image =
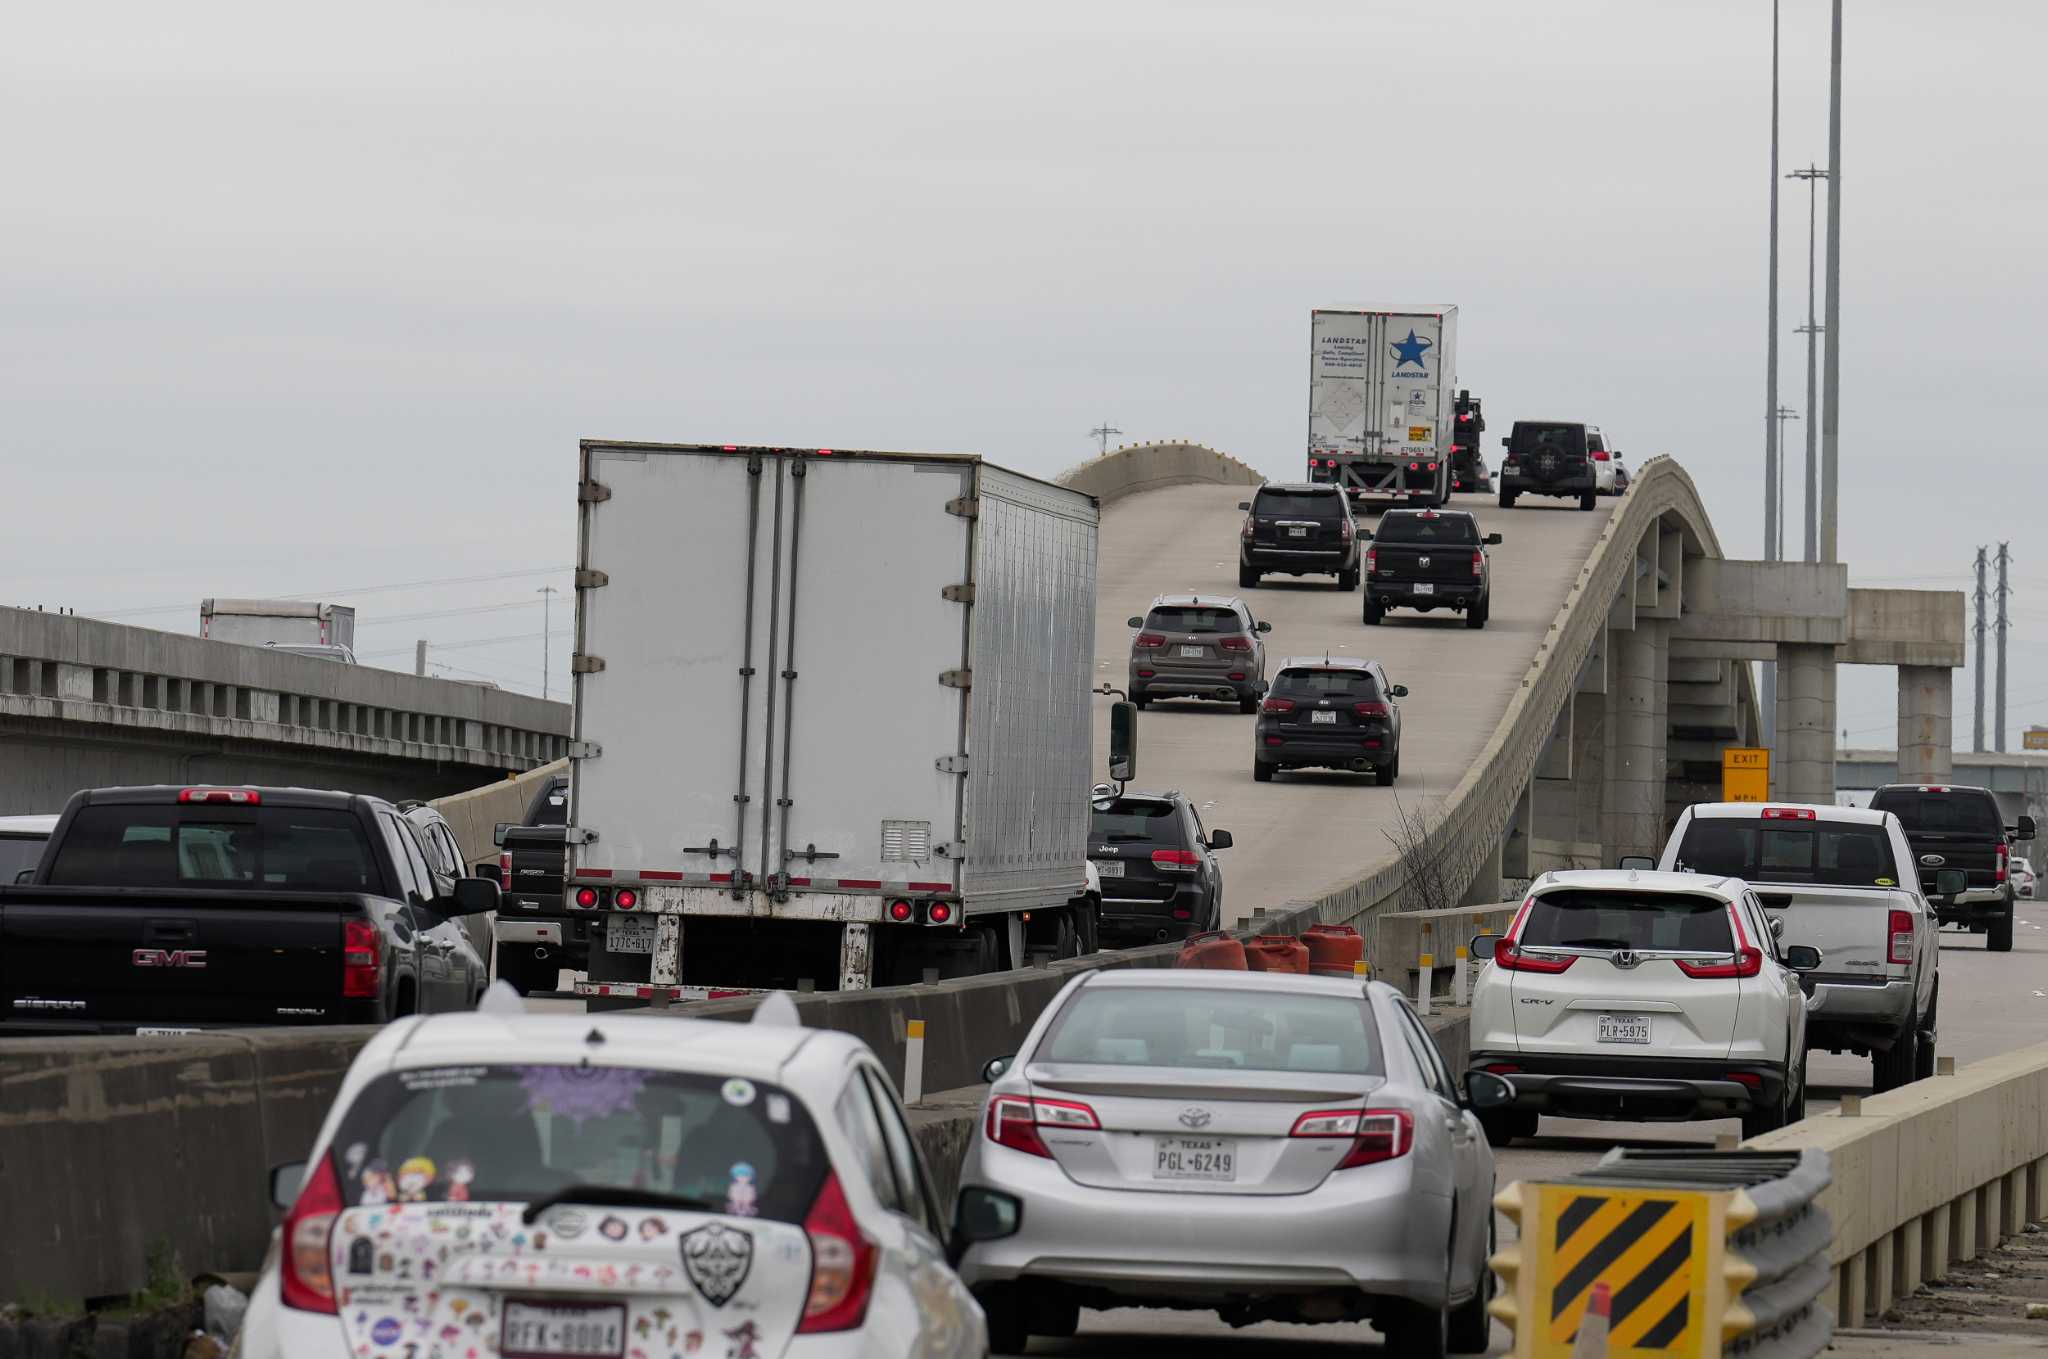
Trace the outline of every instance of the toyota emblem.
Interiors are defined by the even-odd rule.
[[[1191,1107],[1180,1112],[1178,1119],[1184,1126],[1192,1130],[1197,1130],[1205,1127],[1211,1122],[1212,1116],[1209,1110]]]

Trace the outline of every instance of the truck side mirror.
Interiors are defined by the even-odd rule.
[[[1492,960],[1499,940],[1498,936],[1484,934],[1473,937],[1468,951],[1471,959],[1476,962]]]
[[[1144,621],[1141,617],[1133,616],[1127,619],[1127,626],[1133,629],[1141,629],[1144,625]]]
[[[1504,436],[1501,440],[1501,444],[1504,448],[1510,446],[1511,442],[1510,437]]]
[[[1237,509],[1243,512],[1251,512],[1252,505],[1250,501],[1243,501],[1238,503]]]
[[[1786,965],[1796,971],[1810,971],[1821,967],[1822,957],[1821,951],[1811,946],[1803,945],[1791,945],[1784,950],[1784,960]]]
[[[1137,734],[1137,706],[1130,701],[1120,701],[1112,704],[1109,763],[1109,775],[1114,780],[1126,783],[1136,778]]]
[[[1944,869],[1937,872],[1935,884],[1936,895],[1943,897],[1953,897],[1965,891],[1968,885],[1967,871],[1960,869]]]
[[[1622,870],[1631,870],[1654,871],[1656,867],[1656,860],[1646,856],[1624,856],[1619,860],[1618,868]]]
[[[2035,838],[2036,830],[2036,824],[2032,816],[2023,814],[2018,817],[2015,832],[2015,838],[2022,841],[2030,841]]]
[[[1503,538],[1502,533],[1494,532],[1486,535],[1484,539],[1484,543],[1489,546],[1502,544]]]
[[[513,823],[496,823],[494,830],[493,844],[502,848],[509,829]]]
[[[1256,631],[1261,634],[1270,633],[1272,630],[1271,622],[1261,621],[1256,624]]]
[[[446,918],[478,915],[498,909],[502,892],[499,883],[488,878],[472,878],[455,879],[451,893],[436,902],[436,910]]]
[[[286,1210],[292,1207],[296,1200],[306,1176],[308,1165],[304,1160],[280,1164],[272,1168],[269,1179],[271,1201],[277,1209]]]

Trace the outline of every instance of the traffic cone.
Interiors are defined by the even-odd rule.
[[[1581,1322],[1570,1359],[1605,1359],[1608,1354],[1608,1343],[1611,1307],[1611,1289],[1607,1283],[1601,1282],[1594,1285],[1591,1299]]]

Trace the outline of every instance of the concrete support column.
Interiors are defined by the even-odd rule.
[[[1607,705],[1608,724],[1601,843],[1610,862],[1623,855],[1657,855],[1664,840],[1668,741],[1667,684],[1669,621],[1638,617],[1633,630],[1610,630],[1610,678]]]
[[[1504,832],[1500,868],[1504,886],[1505,880],[1523,880],[1532,877],[1530,866],[1530,844],[1536,829],[1535,806],[1539,779],[1532,777],[1518,800]]]
[[[1946,667],[1898,666],[1897,716],[1897,744],[1900,780],[1908,783],[1949,782],[1953,771],[1952,730],[1952,670]]]
[[[1833,804],[1835,788],[1836,655],[1832,645],[1782,644],[1778,646],[1777,719],[1774,744],[1772,781],[1776,798],[1792,802]]]
[[[1503,900],[1503,844],[1497,843],[1482,859],[1459,902],[1463,906],[1492,905]]]

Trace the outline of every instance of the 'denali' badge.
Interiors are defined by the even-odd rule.
[[[755,1246],[750,1234],[718,1223],[710,1223],[680,1237],[681,1256],[687,1275],[703,1297],[714,1307],[721,1307],[739,1291],[749,1274]]]

